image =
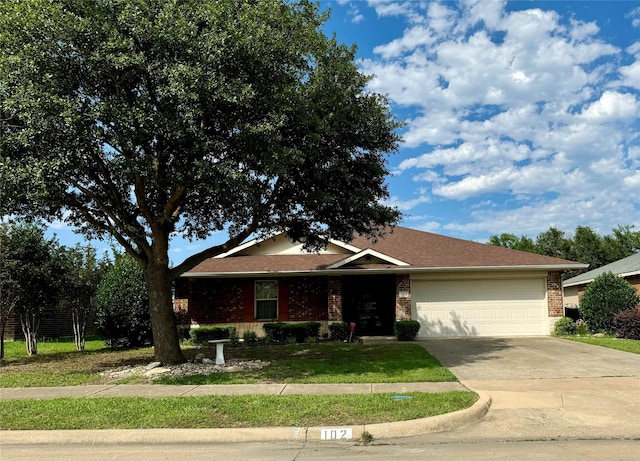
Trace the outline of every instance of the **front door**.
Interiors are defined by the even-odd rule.
[[[343,276],[343,310],[345,322],[356,322],[356,336],[384,336],[393,334],[393,326],[395,318],[395,275],[374,275],[370,276]]]

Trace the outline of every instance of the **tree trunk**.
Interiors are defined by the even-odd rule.
[[[168,262],[168,256],[164,255],[148,261],[144,273],[149,294],[150,312],[152,326],[155,360],[165,364],[176,364],[186,362],[180,348],[179,339],[173,310],[171,289],[172,283],[170,276]]]
[[[39,330],[40,322],[40,317],[39,312],[30,310],[28,310],[19,314],[21,325],[25,338],[27,354],[30,356],[37,355],[38,349],[37,338],[37,334]]]
[[[87,313],[83,308],[73,308],[72,311],[72,320],[74,335],[75,344],[78,351],[84,351],[85,347],[85,333]]]

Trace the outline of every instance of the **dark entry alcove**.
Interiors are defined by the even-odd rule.
[[[369,276],[343,276],[343,313],[345,322],[356,322],[356,335],[364,336],[392,335],[395,316],[395,275],[373,275]]]

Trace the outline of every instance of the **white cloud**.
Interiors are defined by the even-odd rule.
[[[592,104],[582,112],[582,117],[588,120],[601,121],[599,122],[628,119],[637,117],[640,112],[640,104],[633,94],[624,94],[610,91],[606,91],[602,95],[600,99]]]
[[[560,16],[559,12],[534,8],[508,12],[503,1],[465,0],[461,2],[430,2],[424,11],[414,4],[384,2],[385,11],[411,18],[402,36],[376,47],[377,56],[364,61],[362,70],[376,76],[371,83],[372,90],[388,95],[391,101],[408,114],[403,145],[425,153],[400,160],[395,174],[408,176],[420,187],[428,187],[433,207],[440,201],[468,209],[469,222],[443,225],[443,229],[464,232],[491,232],[540,233],[554,223],[572,229],[581,218],[604,232],[637,216],[640,157],[640,41],[622,48],[604,40],[600,34],[601,23]],[[399,201],[420,208],[415,198]],[[489,199],[490,206],[471,207]],[[425,218],[431,227],[438,217]],[[495,193],[504,198],[491,200]],[[633,16],[640,17],[639,7]]]

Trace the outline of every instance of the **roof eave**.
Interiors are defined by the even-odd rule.
[[[454,266],[432,267],[398,267],[374,269],[315,269],[291,271],[259,271],[237,272],[186,272],[179,277],[184,278],[204,278],[227,277],[260,277],[267,276],[272,277],[276,276],[333,275],[373,274],[390,273],[413,273],[446,272],[511,271],[529,271],[533,270],[558,271],[585,268],[589,266],[585,264],[568,264],[564,265],[517,265],[495,266]]]
[[[569,287],[583,285],[590,283],[595,280],[595,279],[598,276],[590,278],[567,283],[569,281],[565,281],[563,284],[564,287]],[[625,273],[615,274],[616,275],[623,278],[629,277],[637,275],[640,275],[640,270],[636,271],[634,271]],[[598,274],[601,275],[603,274]]]

